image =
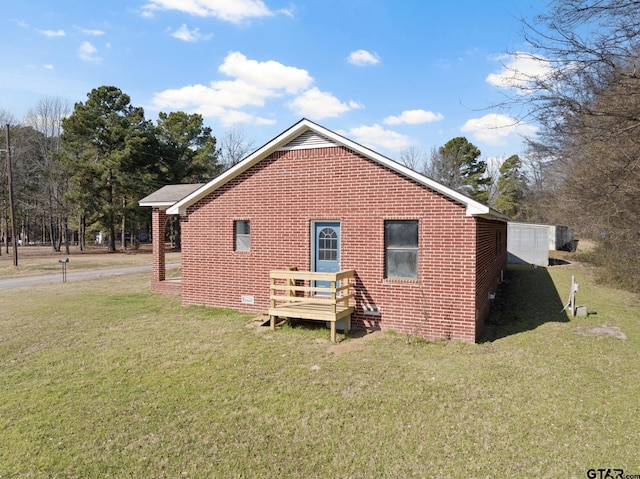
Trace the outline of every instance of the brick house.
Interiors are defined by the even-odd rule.
[[[269,309],[269,271],[292,267],[306,271],[355,270],[355,296],[351,301],[355,309],[351,317],[351,327],[379,328],[431,338],[452,338],[474,343],[481,331],[506,262],[507,217],[502,214],[315,123],[302,119],[220,176],[203,185],[172,185],[140,201],[141,206],[152,206],[154,253],[153,290],[181,292],[183,305],[206,305],[259,313]],[[180,285],[168,286],[165,280],[163,238],[168,215],[180,214],[182,235],[182,276]]]

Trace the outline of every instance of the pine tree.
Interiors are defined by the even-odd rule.
[[[433,179],[482,203],[487,203],[489,196],[489,187],[490,179],[485,176],[486,170],[486,163],[480,159],[481,151],[464,137],[457,137],[448,141],[444,146],[433,150],[430,164],[426,171]]]
[[[127,206],[135,204],[144,183],[142,177],[146,174],[151,158],[140,154],[149,142],[151,132],[150,125],[145,119],[143,108],[131,106],[129,96],[114,86],[103,86],[91,91],[85,103],[77,103],[72,114],[63,121],[62,144],[66,152],[67,165],[73,173],[71,190],[67,196],[71,200],[82,206],[83,213],[106,228],[109,234],[108,245],[109,251],[115,251],[115,239],[116,227],[126,213]]]
[[[495,201],[496,208],[512,218],[516,219],[521,215],[522,207],[522,202],[525,194],[526,184],[525,176],[522,172],[522,163],[518,155],[512,155],[503,162],[499,171],[499,176],[497,184],[497,195]]]

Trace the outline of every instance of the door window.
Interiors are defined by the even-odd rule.
[[[333,228],[325,227],[318,233],[318,248],[317,253],[319,261],[337,261],[338,257],[338,237],[336,232]]]

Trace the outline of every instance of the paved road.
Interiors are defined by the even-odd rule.
[[[83,271],[75,272],[67,271],[67,282],[96,279],[104,277],[108,277],[152,272],[152,266],[138,266],[134,267],[124,267]],[[0,291],[5,290],[30,287],[49,283],[62,282],[62,272],[55,274],[50,274],[34,276],[0,279]],[[179,268],[181,264],[167,264],[165,269],[169,270]]]

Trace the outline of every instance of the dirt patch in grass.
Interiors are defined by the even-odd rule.
[[[349,333],[349,337],[345,340],[336,344],[331,344],[328,349],[328,352],[338,355],[356,351],[363,351],[369,349],[368,342],[373,339],[378,339],[383,337],[384,333],[378,330],[370,332],[363,330],[355,330]]]
[[[611,337],[616,339],[625,340],[627,339],[626,335],[623,333],[619,327],[604,325],[600,326],[592,326],[594,327],[579,326],[576,328],[576,332],[581,335],[590,336],[607,337]]]
[[[338,334],[337,343],[331,343],[329,336],[329,328],[326,328],[323,322],[317,321],[292,321],[280,320],[276,327],[276,331],[284,326],[290,328],[305,328],[310,331],[320,331],[320,335],[326,333],[326,338],[322,337],[317,337],[314,343],[327,346],[327,351],[336,355],[357,351],[368,350],[368,342],[373,339],[380,338],[385,334],[379,330],[370,331],[363,329],[357,329],[351,330],[347,336]],[[265,314],[259,314],[247,323],[246,327],[253,330],[259,334],[270,332],[269,316]]]

